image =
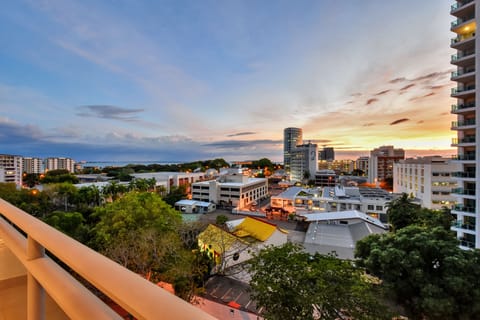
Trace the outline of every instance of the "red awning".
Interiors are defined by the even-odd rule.
[[[235,302],[235,301],[231,301],[228,303],[228,307],[229,306],[233,308],[240,309],[241,305]]]

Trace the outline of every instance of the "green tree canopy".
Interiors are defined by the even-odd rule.
[[[97,243],[100,247],[124,237],[129,234],[139,232],[140,230],[153,229],[163,232],[174,231],[181,221],[181,214],[175,210],[162,200],[160,196],[154,193],[144,192],[129,192],[119,199],[102,207],[97,207],[94,214],[100,219],[94,229],[96,236]]]
[[[253,275],[250,283],[252,290],[252,295],[258,306],[266,309],[262,315],[267,319],[337,319],[350,316],[356,319],[389,319],[385,308],[374,297],[375,291],[372,284],[367,281],[362,270],[354,266],[351,262],[338,259],[334,257],[317,254],[313,256],[303,251],[301,247],[288,243],[278,247],[268,247],[256,255],[249,263],[249,269]]]
[[[40,177],[40,182],[44,184],[55,183],[62,183],[67,182],[73,184],[75,184],[79,182],[79,180],[75,175],[71,174],[68,170],[63,169],[59,169],[57,170],[51,170],[47,172],[46,173],[41,179]]]
[[[388,208],[387,213],[388,220],[392,227],[394,231],[405,227],[414,223],[418,220],[419,212],[421,208],[420,205],[413,203],[406,193],[403,193],[401,197],[393,200],[387,204]]]
[[[419,225],[410,225],[395,232],[382,235],[372,235],[358,242],[356,249],[356,256],[360,265],[366,267],[368,271],[382,279],[383,283],[397,303],[403,306],[413,319],[479,319],[480,315],[480,268],[478,268],[480,257],[480,251],[463,251],[458,246],[458,242],[448,229],[438,226],[433,228]]]

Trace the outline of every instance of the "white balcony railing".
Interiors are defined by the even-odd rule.
[[[27,272],[27,320],[45,319],[45,292],[47,292],[70,319],[122,319],[119,315],[45,254],[46,249],[57,258],[128,312],[137,319],[215,319],[201,310],[157,286],[46,224],[0,198],[0,236],[4,243],[26,268]],[[17,230],[21,230],[26,236]]]

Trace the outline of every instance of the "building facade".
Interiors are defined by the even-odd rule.
[[[337,176],[334,170],[320,170],[315,173],[315,186],[322,187],[334,187],[336,184],[337,180]]]
[[[333,147],[325,147],[320,151],[319,158],[321,160],[331,161],[335,160],[335,156],[334,149]]]
[[[235,207],[239,209],[244,209],[256,204],[260,200],[266,198],[268,195],[268,180],[264,178],[251,178],[240,173],[229,173],[221,176],[214,180],[198,182],[192,184],[192,200],[210,202],[222,206],[226,206]]]
[[[405,153],[403,149],[396,149],[392,146],[382,146],[375,149],[370,152],[369,164],[368,173],[368,179],[369,183],[377,183],[383,181],[387,178],[393,178],[393,164],[396,162],[405,158]]]
[[[0,154],[0,168],[3,170],[0,170],[0,182],[11,183],[15,183],[19,188],[22,184],[22,176],[23,172],[22,168],[23,164],[21,156],[14,155]]]
[[[438,157],[434,157],[412,158],[401,160],[394,164],[394,176],[393,193],[405,193],[420,200],[422,207],[439,210],[445,207],[450,208],[455,202],[456,198],[451,194],[451,190],[457,186],[457,181],[453,178],[451,173],[459,171],[460,165],[447,158]]]
[[[301,128],[296,128],[291,127],[284,129],[284,168],[288,176],[289,172],[290,174],[291,165],[292,153],[296,148],[297,145],[303,144],[303,133]]]
[[[31,157],[23,157],[22,165],[23,171],[24,173],[31,174],[40,174],[44,172],[43,164],[43,160],[41,158]]]
[[[290,180],[298,182],[302,181],[306,178],[310,179],[314,179],[315,174],[318,169],[318,145],[310,143],[299,145],[291,152],[291,155]]]
[[[74,160],[70,158],[60,157],[51,157],[45,159],[44,162],[45,171],[54,170],[67,170],[71,173],[75,173],[75,162]]]
[[[359,157],[355,162],[355,169],[357,169],[363,171],[364,175],[368,176],[369,157],[365,156],[361,157]]]
[[[477,44],[475,33],[479,14],[480,0],[462,0],[453,2],[450,13],[455,19],[451,24],[451,31],[455,33],[455,37],[451,41],[451,47],[457,51],[451,58],[451,63],[456,69],[451,76],[451,80],[456,82],[456,87],[452,88],[451,97],[457,99],[456,104],[452,105],[451,113],[457,116],[457,120],[452,122],[451,129],[455,131],[457,136],[452,142],[452,146],[457,147],[457,155],[453,158],[460,166],[460,170],[454,174],[459,187],[452,190],[457,202],[452,208],[452,213],[457,221],[452,228],[457,234],[457,238],[461,241],[461,248],[480,248],[480,221],[477,217],[480,210],[480,181],[476,174],[476,169],[479,165],[480,155],[480,150],[477,146],[480,139],[480,132],[477,128],[476,121],[476,115],[480,110],[476,103],[476,95],[480,88],[476,84],[478,75],[475,71],[476,66],[479,62],[480,56],[475,53],[480,52],[480,48]]]
[[[321,158],[318,162],[318,170],[332,170],[336,172],[337,174],[346,173],[350,173],[354,170],[355,166],[355,164],[353,160],[321,160]]]

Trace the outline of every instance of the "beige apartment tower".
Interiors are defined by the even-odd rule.
[[[478,64],[480,48],[476,39],[476,24],[480,8],[480,0],[461,0],[453,3],[450,12],[454,19],[451,24],[451,31],[455,33],[455,37],[451,39],[451,47],[457,51],[451,58],[451,63],[455,68],[451,75],[451,80],[456,83],[451,92],[451,97],[456,99],[456,103],[452,107],[451,112],[457,116],[457,120],[452,122],[451,129],[457,132],[456,137],[452,142],[452,146],[457,147],[457,154],[452,159],[460,165],[459,171],[452,173],[457,181],[458,187],[451,190],[457,202],[452,208],[452,213],[456,220],[452,228],[457,234],[457,238],[461,241],[461,247],[465,249],[472,248],[480,248],[480,238],[478,232],[480,228],[480,220],[476,218],[480,210],[480,182],[476,174],[476,169],[479,164],[480,155],[477,141],[480,141],[479,131],[476,124],[476,115],[478,108],[476,102],[476,96],[479,89],[476,85],[479,75],[476,71],[476,65]]]

